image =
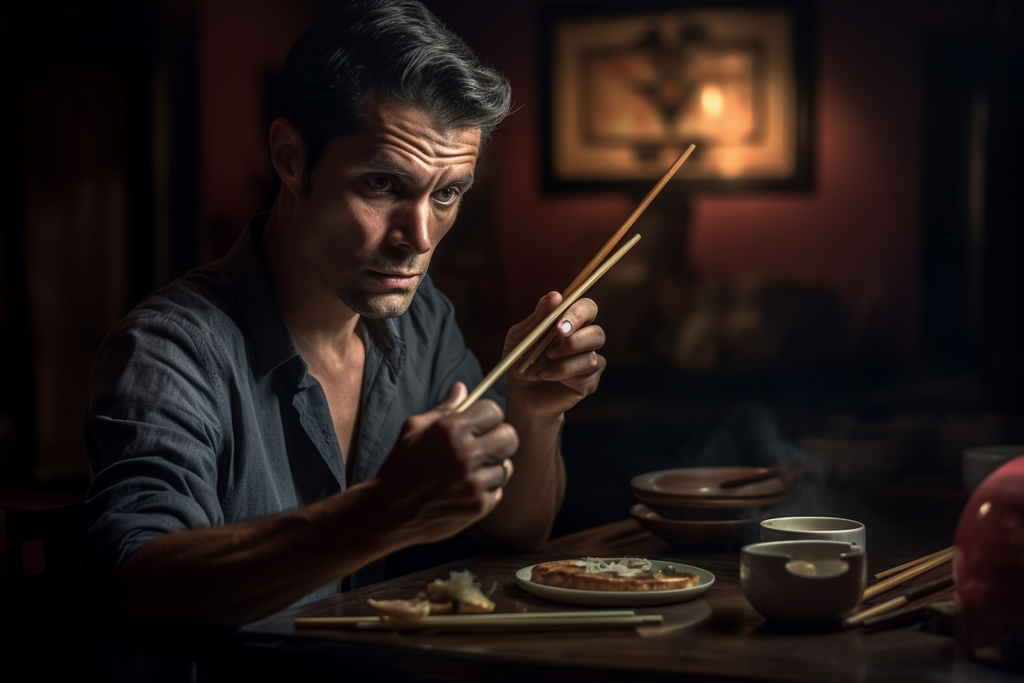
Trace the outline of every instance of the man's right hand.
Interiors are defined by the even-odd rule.
[[[511,458],[518,448],[519,440],[515,429],[504,420],[504,413],[494,401],[481,400],[462,413],[453,412],[468,394],[465,384],[456,382],[443,402],[430,411],[408,419],[396,444],[376,478],[382,516],[370,523],[385,525],[402,536],[405,545],[438,541],[456,534],[490,513],[502,498],[502,486],[507,483],[512,471]]]
[[[519,437],[494,401],[480,401],[461,414],[453,411],[468,395],[464,384],[456,383],[440,406],[407,420],[397,443],[377,477],[291,513],[258,520],[166,534],[149,541],[130,554],[118,569],[118,601],[122,615],[129,618],[181,618],[221,624],[240,624],[259,619],[285,607],[319,587],[402,547],[444,539],[466,528],[490,512],[502,498],[502,488],[511,472],[511,464],[502,464],[518,450]]]

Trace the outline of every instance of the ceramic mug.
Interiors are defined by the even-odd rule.
[[[815,540],[854,543],[866,551],[866,530],[864,525],[858,521],[835,517],[802,516],[798,517],[783,517],[764,520],[760,523],[760,540],[764,542],[793,540]]]
[[[743,547],[741,551],[740,575],[743,592],[753,608],[768,619],[795,621],[828,621],[842,619],[851,614],[860,603],[867,581],[866,557],[862,548],[855,544],[835,541],[796,540],[758,543]]]

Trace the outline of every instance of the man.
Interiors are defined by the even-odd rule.
[[[269,129],[271,160],[281,184],[270,214],[253,218],[228,257],[189,274],[144,301],[110,335],[97,365],[86,423],[86,439],[95,475],[85,508],[84,570],[92,596],[127,619],[184,619],[215,624],[247,623],[295,603],[337,594],[346,578],[355,587],[380,579],[385,556],[404,547],[445,539],[468,528],[479,537],[526,551],[545,542],[565,490],[559,438],[564,412],[596,388],[605,362],[596,352],[604,342],[593,302],[581,299],[558,319],[559,336],[538,371],[508,377],[506,410],[495,392],[462,413],[453,412],[482,374],[455,325],[450,304],[425,274],[433,251],[452,225],[485,140],[510,107],[509,86],[417,2],[379,0],[349,6],[309,30],[291,50],[285,68],[282,115]],[[508,331],[506,353],[561,301],[555,291],[541,298],[532,316]]]

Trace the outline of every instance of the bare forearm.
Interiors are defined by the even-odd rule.
[[[366,487],[352,489],[288,515],[258,521],[171,534],[152,540],[128,557],[117,572],[117,593],[120,610],[125,618],[175,618],[215,624],[241,624],[272,614],[312,591],[396,549],[402,543],[391,534],[369,529],[362,523],[354,523],[367,497]]]
[[[555,518],[563,502],[565,487],[565,471],[560,449],[560,437],[564,418],[530,419],[510,404],[508,411],[508,421],[516,427],[520,440],[520,447],[514,459],[514,474],[504,489],[502,500],[492,513],[480,522],[481,530],[498,542],[519,550],[532,551],[539,549],[548,538]]]
[[[443,540],[469,527],[491,512],[499,500],[502,467],[493,464],[513,455],[519,442],[514,429],[503,422],[502,410],[491,401],[481,401],[460,414],[453,410],[468,394],[464,384],[456,382],[445,401],[429,411],[409,418],[387,459],[375,478],[290,514],[264,520],[171,534],[152,540],[131,554],[118,569],[115,585],[117,605],[122,616],[134,619],[181,619],[216,624],[242,624],[271,614],[301,597],[380,558],[406,546]]]

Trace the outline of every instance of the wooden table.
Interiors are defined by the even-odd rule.
[[[957,650],[953,639],[911,627],[873,633],[788,629],[768,623],[751,608],[739,588],[738,553],[692,554],[671,547],[628,519],[553,540],[540,554],[512,556],[487,555],[392,580],[306,606],[290,609],[240,630],[235,648],[205,663],[207,672],[221,668],[236,681],[244,676],[282,680],[465,681],[658,681],[919,681],[979,683],[1021,680],[1018,676],[976,662]],[[442,634],[309,630],[295,631],[294,617],[367,615],[366,599],[408,598],[434,578],[446,578],[449,570],[468,568],[476,574],[485,590],[495,584],[497,611],[534,611],[586,609],[552,603],[530,595],[514,584],[514,571],[540,561],[587,555],[638,556],[684,562],[710,570],[717,578],[713,587],[699,598],[682,604],[634,609],[639,614],[663,614],[664,626],[630,630],[570,633]],[[872,573],[914,556],[879,549],[870,564]]]

